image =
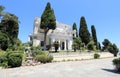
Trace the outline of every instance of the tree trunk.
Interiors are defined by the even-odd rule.
[[[44,33],[44,52],[46,49],[46,40],[47,32],[50,30],[45,30]]]

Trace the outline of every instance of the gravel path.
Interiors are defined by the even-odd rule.
[[[66,62],[50,63],[37,66],[29,66],[16,68],[10,69],[0,69],[0,77],[120,77],[120,74],[116,73],[115,74],[114,65],[113,67],[112,62],[113,58],[107,58],[105,59],[99,59],[78,61]]]

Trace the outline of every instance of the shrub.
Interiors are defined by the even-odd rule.
[[[0,51],[0,65],[1,67],[2,63],[7,61],[6,52],[2,51]]]
[[[45,55],[47,54],[43,51],[36,50],[38,51],[32,51],[32,56],[35,57],[37,55]]]
[[[6,62],[8,61],[4,62],[1,64],[2,68],[8,68],[8,62]]]
[[[0,49],[5,50],[8,48],[9,44],[8,41],[9,43],[9,39],[8,35],[7,35],[4,33],[0,31]]]
[[[33,57],[35,57],[37,55],[45,55],[47,53],[42,51],[41,52],[41,48],[39,46],[35,47],[32,46],[30,49]]]
[[[45,63],[52,62],[53,58],[53,56],[49,55],[36,55],[35,59],[40,62],[43,63]]]
[[[94,54],[94,59],[96,59],[100,58],[100,55],[97,53]]]
[[[72,46],[74,50],[75,53],[77,48],[78,47],[76,42],[73,42]]]
[[[25,61],[26,60],[26,56],[24,52],[22,51],[8,51],[7,54],[7,59],[9,55],[13,53],[17,53],[22,55],[22,60]]]
[[[12,53],[8,55],[8,65],[12,67],[17,67],[21,66],[23,57],[22,54],[18,53]]]
[[[120,71],[120,58],[117,58],[113,60],[113,66],[114,64],[116,69],[119,73]]]
[[[53,58],[53,57],[54,56],[50,55],[48,57],[47,55],[47,60],[48,64],[50,62],[52,62]]]
[[[87,49],[90,50],[96,50],[95,47],[94,43],[95,42],[91,41],[87,44]]]

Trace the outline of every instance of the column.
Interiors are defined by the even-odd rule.
[[[70,44],[68,39],[68,50],[70,50]]]
[[[59,47],[58,49],[59,51],[61,46],[60,45],[60,40],[58,41],[59,43]]]
[[[66,50],[66,40],[64,40],[64,50]]]
[[[52,46],[51,50],[54,50],[54,46],[53,46],[55,39],[53,38],[51,38],[51,48]]]
[[[55,39],[53,38],[51,38],[51,45],[54,43]]]
[[[69,40],[69,49],[72,50],[72,42],[73,41]]]

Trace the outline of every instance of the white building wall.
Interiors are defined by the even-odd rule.
[[[40,44],[40,40],[38,39],[33,39],[33,46],[39,46]]]
[[[72,44],[73,38],[72,40],[72,35],[71,31],[72,31],[69,25],[64,24],[60,23],[57,22],[57,27],[53,32],[52,34],[52,30],[50,31],[49,32],[46,38],[46,45],[52,44],[51,45],[55,42],[53,41],[59,41],[59,43],[60,43],[64,42],[65,44],[64,46],[66,47],[63,49],[67,50],[65,49],[68,48],[68,50],[72,50]],[[37,36],[37,40],[36,38],[33,38],[32,42],[33,40],[33,46],[40,46],[42,40],[43,42],[44,40],[44,33],[43,35],[44,30],[40,29],[40,25],[41,19],[36,17],[34,21],[34,25],[33,34],[30,36],[34,36],[32,37]],[[68,40],[68,46],[67,48],[66,46],[66,40]],[[60,48],[59,49],[60,51]]]

